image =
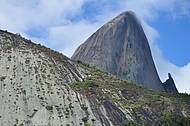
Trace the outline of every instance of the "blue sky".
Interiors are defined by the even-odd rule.
[[[185,16],[173,18],[173,17],[166,15],[168,14],[164,15],[163,13],[160,13],[158,19],[149,23],[160,33],[160,37],[157,40],[158,45],[159,47],[162,51],[164,56],[170,61],[175,64],[179,66],[183,66],[187,64],[190,60],[190,16]]]
[[[63,53],[64,55],[71,56],[76,48],[82,43],[93,33],[104,24],[122,12],[128,10],[134,11],[141,22],[150,45],[155,63],[160,77],[163,82],[167,79],[167,74],[169,71],[172,75],[180,92],[186,92],[190,93],[190,79],[189,75],[190,71],[190,55],[189,51],[190,47],[190,35],[189,37],[190,29],[190,0],[26,0],[19,0],[15,1],[11,0],[0,0],[0,28],[16,33],[19,33],[23,36],[32,40],[37,43],[40,43]]]

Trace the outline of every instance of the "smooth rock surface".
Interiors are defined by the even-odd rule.
[[[140,84],[150,89],[162,91],[164,90],[161,82],[158,76],[153,60],[148,42],[148,41],[145,35],[142,27],[140,23],[133,12],[128,11],[121,14],[106,24],[102,27],[96,32],[80,46],[78,48],[73,55],[71,59],[78,61],[82,61],[82,62],[96,66],[101,69],[111,73],[118,76],[123,79],[134,81],[135,83]]]

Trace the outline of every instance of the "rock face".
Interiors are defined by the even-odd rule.
[[[62,126],[60,125],[69,126],[81,125],[85,122],[81,119],[87,117],[87,113],[82,109],[82,106],[89,108],[88,114],[88,118],[91,119],[91,118],[98,121],[92,123],[95,125],[99,126],[100,122],[94,116],[90,108],[88,100],[83,96],[73,91],[68,85],[68,83],[78,81],[82,81],[82,78],[85,76],[79,68],[65,56],[47,48],[35,44],[30,41],[23,38],[17,35],[2,31],[0,31],[0,125],[3,126]]]
[[[162,95],[147,89],[117,78],[114,76],[87,65],[71,61],[70,59],[61,54],[43,46],[35,44],[28,40],[23,38],[19,35],[3,31],[0,30],[0,126],[118,126],[143,124],[148,126],[161,125],[165,125],[164,114],[167,113],[167,120],[170,121],[165,124],[172,123],[178,125],[190,124],[188,120],[190,117],[190,97],[188,96],[163,93]]]
[[[142,27],[138,20],[133,12],[128,11],[121,14],[106,24],[102,27],[96,32],[85,42],[80,46],[78,48],[73,55],[71,59],[78,61],[78,60],[88,64],[94,65],[101,69],[111,73],[118,76],[123,79],[130,80],[142,85],[150,89],[158,90],[160,91],[164,90],[161,82],[158,76],[152,57],[148,41],[145,35]]]
[[[178,93],[178,91],[175,85],[173,78],[172,78],[170,73],[168,73],[168,75],[169,79],[164,82],[163,85],[164,88],[166,92],[169,92]]]

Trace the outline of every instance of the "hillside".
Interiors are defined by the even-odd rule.
[[[112,126],[135,125],[162,125],[162,124],[174,126],[181,125],[188,126],[190,123],[190,96],[186,94],[176,94],[160,92],[155,92],[142,87],[138,86],[132,82],[121,80],[112,75],[85,64],[74,62],[62,54],[40,45],[32,43],[31,41],[23,38],[19,35],[10,33],[6,31],[0,31],[0,80],[0,125],[3,126],[78,126]]]
[[[117,77],[110,74],[102,71],[94,67],[90,67],[89,65],[84,64],[80,62],[80,66],[88,71],[87,73],[88,77],[82,82],[77,82],[72,84],[71,87],[75,89],[78,92],[85,95],[89,100],[93,106],[95,111],[93,111],[97,114],[102,110],[98,107],[103,105],[105,108],[110,121],[114,125],[124,125],[129,126],[133,125],[158,126],[164,125],[171,126],[176,126],[183,125],[188,126],[189,124],[190,118],[188,113],[190,113],[190,96],[187,94],[180,94],[161,92],[156,92],[152,90],[149,90],[130,81],[125,81],[117,78]],[[99,112],[95,112],[98,110]]]

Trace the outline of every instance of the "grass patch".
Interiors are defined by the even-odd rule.
[[[83,82],[76,82],[72,84],[71,85],[72,88],[83,93],[85,92],[85,95],[89,96],[93,94],[101,104],[104,101],[111,101],[112,103],[116,103],[115,105],[129,110],[136,119],[132,122],[129,121],[125,126],[140,126],[139,124],[146,126],[150,126],[147,122],[150,122],[145,119],[145,117],[149,115],[154,118],[155,124],[155,126],[157,126],[156,123],[160,125],[163,124],[167,126],[171,125],[172,121],[179,125],[183,121],[189,124],[189,119],[185,118],[181,116],[175,114],[180,110],[186,109],[184,110],[190,115],[189,105],[190,97],[188,94],[178,94],[162,92],[158,92],[150,90],[147,89],[141,86],[137,85],[132,81],[130,81],[122,80],[113,75],[109,74],[89,65],[85,64],[79,63],[79,66],[85,70],[89,76],[85,78]],[[170,111],[172,112],[169,114],[162,114],[167,112]],[[125,93],[121,94],[122,91],[125,91]],[[154,126],[151,121],[151,126]],[[184,125],[186,126],[183,122],[182,124]]]
[[[91,124],[89,123],[84,123],[84,126],[91,126]]]
[[[126,109],[135,109],[142,108],[143,104],[144,103],[136,102],[134,103],[130,103],[124,104],[123,108],[124,107]]]

